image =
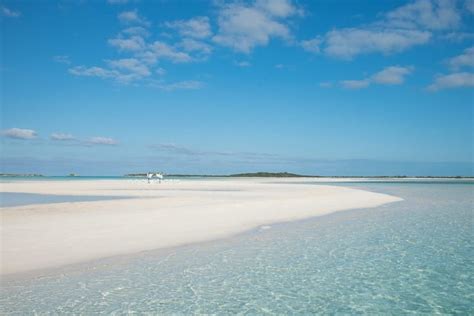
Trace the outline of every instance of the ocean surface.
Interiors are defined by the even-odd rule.
[[[474,185],[470,181],[452,183],[430,181],[429,183],[371,182],[331,184],[354,187],[400,196],[405,200],[375,208],[346,211],[302,221],[262,227],[229,239],[159,251],[153,251],[64,268],[33,278],[3,279],[0,297],[0,314],[71,313],[94,314],[100,312],[108,313],[149,312],[157,314],[337,314],[463,314],[474,314]]]
[[[0,207],[10,207],[37,204],[61,203],[66,202],[77,202],[96,201],[103,200],[126,199],[131,197],[109,196],[85,196],[63,195],[53,195],[37,194],[27,193],[5,192],[0,192]]]

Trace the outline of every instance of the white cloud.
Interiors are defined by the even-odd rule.
[[[88,140],[87,141],[88,144],[95,145],[118,145],[118,141],[112,138],[106,137],[102,137],[98,136],[96,137],[92,137]]]
[[[286,17],[297,14],[303,14],[302,10],[293,5],[290,0],[257,0],[255,6],[272,15],[278,17]]]
[[[347,89],[360,89],[369,87],[371,84],[390,85],[397,85],[401,84],[405,81],[405,77],[413,71],[414,67],[410,66],[405,67],[397,66],[391,66],[383,69],[382,71],[378,72],[371,76],[362,80],[345,80],[340,82],[341,86]]]
[[[344,29],[330,31],[326,35],[326,45],[324,52],[331,56],[346,59],[351,59],[357,55],[377,52],[385,54],[390,54],[403,51],[410,47],[426,43],[430,40],[431,36],[430,32],[414,30],[394,29],[369,29],[348,28]]]
[[[117,70],[113,69],[108,69],[96,66],[90,67],[81,66],[77,66],[69,69],[69,73],[70,73],[76,76],[95,77],[103,79],[112,79],[119,83],[124,84],[128,84],[134,81],[141,80],[144,76],[140,74],[131,72],[129,73],[123,73]]]
[[[417,0],[381,15],[379,19],[369,24],[345,28],[333,29],[321,37],[317,36],[312,40],[302,42],[301,44],[305,50],[315,53],[322,51],[329,56],[349,60],[358,55],[373,53],[392,54],[404,51],[414,46],[426,44],[433,38],[433,33],[451,31],[459,28],[461,24],[461,12],[454,0]]]
[[[8,17],[12,17],[15,18],[21,16],[21,13],[19,11],[15,11],[4,6],[0,6],[0,9],[1,15]]]
[[[474,14],[474,0],[466,0],[465,2],[465,6],[466,10],[472,14]]]
[[[113,60],[109,60],[105,61],[109,64],[109,67],[128,71],[142,77],[146,77],[151,75],[151,73],[148,67],[147,66],[142,64],[138,59],[132,58],[127,58],[123,59]]]
[[[454,29],[460,25],[461,19],[460,12],[457,7],[457,2],[452,0],[418,0],[414,2],[400,7],[386,14],[387,21],[386,24],[396,27],[407,28],[424,28],[433,30]]]
[[[37,136],[37,132],[33,130],[29,129],[13,128],[9,129],[8,129],[1,132],[1,135],[10,138],[27,140],[36,138]]]
[[[371,81],[379,84],[392,85],[402,84],[405,80],[405,76],[409,74],[413,71],[413,67],[409,66],[410,67],[390,66],[375,74],[371,77]]]
[[[474,33],[466,32],[450,32],[450,33],[442,35],[441,38],[444,39],[455,42],[461,42],[467,40],[473,39],[474,37]]]
[[[150,26],[150,22],[148,21],[144,18],[139,15],[137,9],[130,11],[125,11],[119,14],[118,18],[122,23],[127,24],[137,24],[145,26]]]
[[[56,62],[64,64],[71,64],[71,62],[69,58],[69,56],[63,55],[56,55],[58,56],[53,56],[53,60]]]
[[[116,37],[108,40],[108,44],[116,48],[120,54],[127,54],[126,58],[110,59],[105,59],[105,66],[75,66],[68,69],[69,73],[76,76],[93,77],[112,80],[121,84],[142,84],[169,91],[181,89],[197,89],[203,86],[202,81],[186,80],[171,83],[164,82],[158,78],[167,72],[156,64],[162,61],[170,61],[174,63],[184,63],[205,60],[212,52],[213,47],[202,38],[211,36],[209,21],[208,17],[199,17],[189,20],[183,20],[168,22],[168,26],[177,30],[179,34],[188,36],[176,39],[173,35],[168,40],[176,40],[171,43],[159,40],[152,42],[145,39],[150,35],[150,31],[147,27],[151,24],[147,20],[139,15],[137,10],[122,12],[119,16],[120,21],[127,25]],[[66,60],[61,57],[61,61]]]
[[[212,35],[211,27],[209,21],[209,17],[197,17],[187,20],[182,20],[167,22],[164,25],[169,28],[176,30],[181,36],[185,37],[189,37],[201,39],[209,37]]]
[[[312,53],[320,53],[321,49],[320,48],[321,43],[322,45],[323,40],[322,38],[318,36],[318,37],[312,39],[300,41],[302,42],[300,43],[304,50],[305,50]]]
[[[166,74],[166,70],[160,67],[158,67],[155,71],[158,75],[162,76]]]
[[[140,36],[135,35],[128,38],[124,38],[118,37],[113,39],[109,39],[108,42],[111,46],[117,47],[120,51],[140,51],[144,49],[146,45],[144,39]]]
[[[184,50],[184,51],[189,52],[195,52],[202,55],[207,55],[211,54],[212,50],[211,46],[203,42],[188,38],[184,38],[181,42],[176,45]]]
[[[436,91],[444,89],[458,88],[467,87],[474,87],[474,73],[462,72],[457,73],[453,73],[448,75],[444,75],[438,76],[435,80],[427,89],[430,91]]]
[[[113,78],[119,76],[120,74],[118,71],[105,69],[100,67],[92,66],[94,67],[77,66],[69,69],[69,73],[78,76],[96,77],[103,78]]]
[[[137,35],[143,37],[147,37],[151,34],[149,32],[146,28],[139,26],[133,26],[122,30],[122,33],[129,35]]]
[[[72,134],[62,133],[54,133],[50,135],[50,137],[51,139],[57,141],[69,141],[76,140],[76,139]]]
[[[448,63],[451,68],[456,70],[462,67],[474,67],[474,46],[471,47],[464,50],[463,54],[456,56],[448,60]]]
[[[155,61],[162,58],[167,59],[175,63],[184,63],[192,61],[192,59],[190,55],[184,52],[180,52],[173,47],[164,42],[159,41],[155,41],[154,43],[149,46],[148,56],[144,56],[150,61]]]
[[[288,1],[279,1],[272,3],[268,1],[258,1],[251,5],[246,5],[242,3],[234,3],[225,5],[220,8],[218,19],[218,33],[213,37],[213,41],[221,45],[229,47],[239,52],[245,53],[249,53],[257,46],[264,46],[268,44],[271,38],[276,38],[289,39],[291,34],[287,25],[285,19],[295,14],[298,10]]]
[[[152,87],[167,91],[184,90],[194,90],[201,89],[204,85],[204,83],[200,81],[190,80],[186,80],[184,81],[175,82],[171,83],[161,82],[161,81],[151,84]]]
[[[343,87],[347,89],[361,89],[366,88],[370,85],[370,81],[366,79],[362,80],[344,80],[340,82]]]

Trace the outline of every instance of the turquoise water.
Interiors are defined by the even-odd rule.
[[[108,196],[85,196],[63,195],[54,195],[36,194],[26,193],[4,192],[0,192],[0,207],[7,207],[22,206],[36,204],[62,203],[65,202],[82,202],[91,201],[110,200],[132,198],[134,197]]]
[[[269,229],[260,229],[229,239],[163,251],[154,251],[113,260],[107,260],[70,268],[32,279],[3,280],[0,302],[0,313],[66,313],[73,312],[85,314],[106,313],[151,312],[158,314],[312,314],[316,313],[335,314],[474,314],[474,277],[473,202],[474,186],[470,184],[445,184],[358,183],[344,185],[397,195],[406,200],[376,208],[347,211],[299,222],[274,225]]]

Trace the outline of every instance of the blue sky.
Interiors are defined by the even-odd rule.
[[[283,0],[231,1],[206,1],[84,0],[80,1],[0,1],[1,48],[1,172],[36,172],[58,176],[72,172],[86,175],[109,175],[156,170],[172,173],[220,174],[253,171],[288,171],[309,174],[334,175],[473,175],[474,39],[474,1],[297,1]]]

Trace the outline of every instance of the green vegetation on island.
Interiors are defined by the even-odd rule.
[[[287,172],[252,172],[250,173],[241,173],[226,175],[197,174],[163,174],[167,177],[183,177],[216,178],[243,177],[256,177],[279,178],[329,178],[346,179],[350,178],[359,179],[403,179],[407,178],[426,179],[470,179],[474,178],[474,177],[470,176],[421,176],[399,175],[389,175],[367,176],[359,175],[345,176],[323,175],[304,175]],[[146,177],[147,173],[132,173],[124,175],[126,177]]]
[[[308,177],[308,176],[291,173],[285,172],[256,172],[252,173],[246,173],[232,174],[228,176],[231,177],[274,177],[278,178],[295,177]]]

